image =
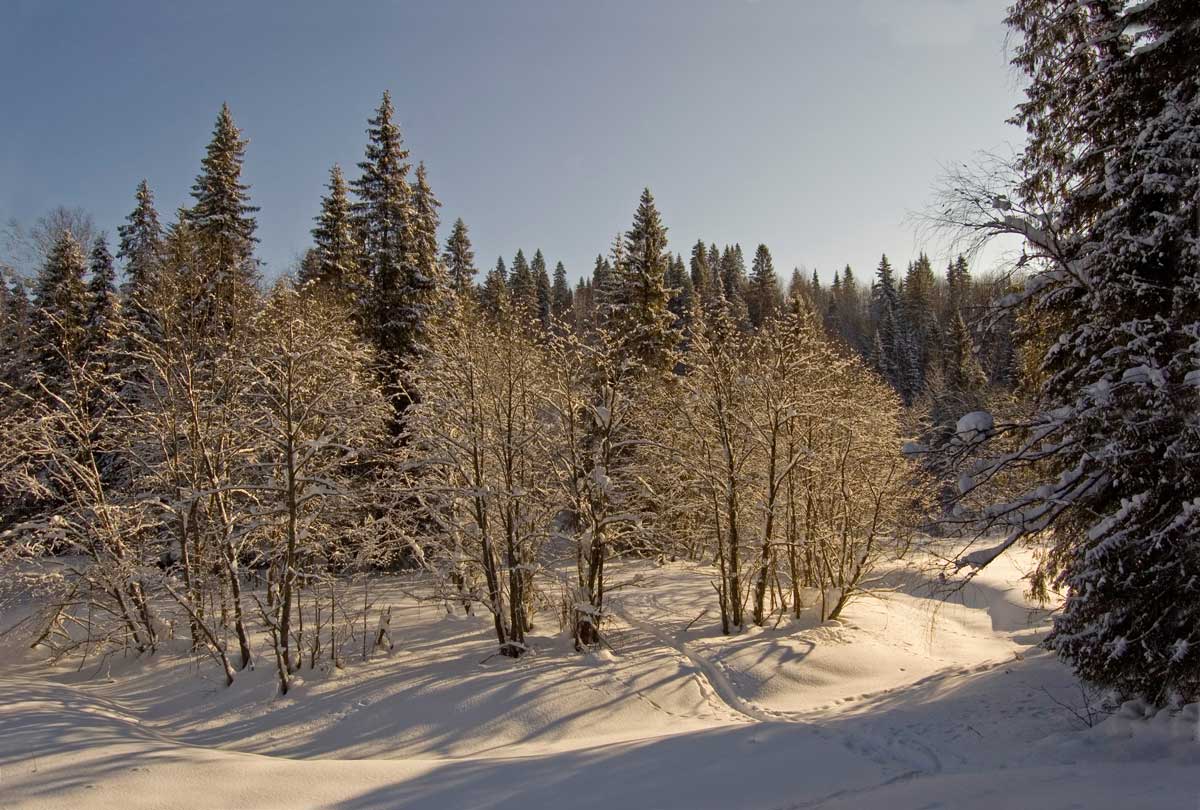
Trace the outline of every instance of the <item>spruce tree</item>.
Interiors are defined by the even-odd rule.
[[[69,365],[80,360],[83,352],[88,305],[85,277],[87,269],[84,254],[70,231],[64,231],[55,242],[35,282],[33,326],[36,343],[37,362],[47,385],[53,391],[59,391],[65,383]]]
[[[698,239],[691,252],[690,265],[690,277],[694,294],[703,300],[710,295],[709,287],[711,272],[708,260],[708,252],[703,240]]]
[[[900,303],[893,270],[885,253],[881,258],[871,292],[871,311],[875,326],[873,341],[872,360],[875,367],[894,389],[902,393],[908,389],[908,375],[901,370],[907,368],[907,356],[902,352],[897,319],[899,315]]]
[[[441,205],[429,185],[424,164],[419,163],[412,188],[412,198],[414,221],[413,261],[409,275],[409,288],[413,298],[412,307],[426,311],[417,315],[422,320],[414,325],[418,336],[423,336],[424,321],[437,303],[446,284],[444,269],[439,261],[437,229],[440,223],[438,209]]]
[[[508,291],[514,314],[523,324],[530,325],[538,318],[538,302],[536,281],[531,268],[522,250],[519,248],[513,259],[508,281]]]
[[[91,356],[106,354],[115,349],[119,331],[120,306],[115,284],[115,274],[113,259],[104,236],[100,235],[96,238],[90,257],[89,267],[90,275],[87,290],[88,310],[85,321],[85,352]]]
[[[497,261],[495,267],[489,271],[480,290],[480,304],[484,311],[494,320],[500,320],[509,310],[508,274],[502,256]]]
[[[567,318],[572,308],[573,302],[573,296],[571,288],[567,280],[565,268],[563,262],[559,261],[556,265],[553,276],[553,281],[551,295],[553,316],[560,320]]]
[[[551,283],[544,255],[540,249],[537,249],[531,263],[531,271],[534,277],[537,306],[537,318],[543,329],[549,329],[552,306],[552,296]]]
[[[694,290],[689,272],[681,256],[677,256],[669,261],[666,282],[670,295],[667,307],[674,317],[672,327],[678,331],[683,331],[687,328],[693,304]]]
[[[1014,119],[1030,136],[1016,167],[1022,177],[1013,202],[989,189],[963,189],[963,199],[989,213],[984,228],[1022,236],[1035,256],[1034,277],[1017,299],[1034,316],[1027,332],[1044,337],[1035,415],[1026,424],[1022,442],[1004,441],[989,460],[973,462],[973,473],[991,479],[1007,469],[1033,475],[1030,488],[1017,498],[993,504],[986,514],[1003,516],[1009,534],[982,562],[1030,535],[1047,537],[1053,543],[1033,581],[1035,590],[1045,595],[1052,585],[1067,592],[1047,642],[1087,680],[1127,697],[1179,704],[1200,699],[1200,545],[1200,483],[1195,464],[1200,448],[1196,425],[1196,380],[1200,375],[1200,255],[1196,235],[1200,196],[1200,18],[1193,0],[1067,3],[1050,0],[1016,0],[1007,19],[1019,42],[1014,62],[1031,80]]]
[[[613,328],[621,335],[624,355],[635,359],[649,369],[667,370],[675,363],[673,355],[678,336],[672,327],[673,317],[668,307],[670,296],[666,278],[671,261],[667,248],[667,230],[663,223],[648,187],[642,193],[631,229],[625,235],[622,248],[614,258],[615,271],[618,282],[619,300],[613,311]]]
[[[125,282],[123,290],[127,303],[128,317],[134,327],[147,335],[152,334],[152,318],[148,310],[149,300],[158,280],[164,234],[148,183],[143,179],[137,187],[135,208],[126,218],[126,223],[118,227],[119,239],[117,257],[124,261]]]
[[[754,257],[747,295],[748,314],[752,325],[757,328],[774,315],[779,306],[778,280],[776,276],[771,255],[765,244],[759,244]]]
[[[446,243],[442,258],[448,272],[451,287],[460,294],[467,294],[472,289],[477,271],[474,254],[466,225],[462,219],[457,218]]]
[[[904,358],[905,388],[909,399],[917,397],[924,391],[926,379],[930,365],[939,363],[940,353],[940,330],[934,310],[934,295],[935,279],[929,257],[923,253],[910,265],[906,275],[901,303],[903,331],[900,341]]]
[[[330,170],[328,192],[321,200],[321,211],[316,219],[317,225],[312,230],[314,248],[311,257],[311,267],[306,270],[304,281],[318,284],[324,292],[349,307],[356,316],[361,317],[366,304],[367,288],[366,280],[362,276],[362,258],[348,194],[348,188],[340,167],[335,164]]]
[[[204,317],[215,325],[231,327],[238,300],[254,289],[257,279],[257,266],[253,256],[256,222],[252,214],[259,209],[249,204],[249,187],[240,180],[247,141],[236,126],[227,104],[222,104],[197,180],[192,188],[193,205],[187,212],[188,224],[198,244],[203,288],[208,300],[199,303]]]
[[[397,375],[400,366],[415,352],[426,311],[413,288],[414,267],[417,261],[417,215],[412,201],[413,194],[407,178],[410,167],[398,125],[393,120],[394,112],[389,93],[385,92],[377,112],[368,122],[368,140],[363,161],[358,164],[362,175],[351,184],[358,198],[352,209],[357,222],[365,275],[369,283],[368,328],[388,370],[394,406],[398,416],[408,407],[409,397],[402,393]]]

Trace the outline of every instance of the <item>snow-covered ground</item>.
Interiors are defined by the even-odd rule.
[[[11,643],[0,655],[0,808],[238,808],[242,809],[509,808],[905,808],[1200,807],[1200,750],[1196,706],[1146,719],[1133,706],[1089,729],[1061,704],[1082,706],[1079,689],[1066,669],[1035,646],[1045,630],[1046,614],[1024,603],[1019,559],[1001,559],[954,601],[941,601],[918,570],[899,567],[889,575],[890,590],[854,603],[837,623],[789,622],[731,637],[720,635],[708,573],[689,564],[627,567],[622,574],[641,576],[643,584],[617,593],[610,651],[579,657],[548,617],[532,636],[536,652],[516,662],[496,656],[488,622],[481,618],[449,617],[438,607],[393,594],[395,651],[332,673],[305,671],[297,687],[281,699],[267,659],[226,690],[211,663],[178,654],[52,670]]]

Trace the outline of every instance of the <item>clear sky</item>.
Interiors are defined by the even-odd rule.
[[[443,234],[459,215],[469,226],[481,270],[517,250],[541,248],[577,277],[629,222],[643,186],[651,187],[668,226],[672,250],[687,254],[695,240],[769,245],[781,276],[799,264],[828,277],[847,262],[865,277],[885,250],[901,267],[921,246],[940,256],[941,245],[921,244],[906,216],[924,207],[943,165],[1019,145],[1022,133],[1004,124],[1020,92],[1005,51],[1004,2],[990,0],[430,0],[426,2],[61,2],[57,0],[0,0],[0,220],[30,221],[55,205],[83,206],[110,235],[132,207],[136,182],[147,177],[165,217],[185,202],[222,100],[250,140],[244,172],[259,212],[260,253],[269,275],[286,269],[306,246],[329,166],[338,161],[353,177],[365,143],[365,126],[384,89],[390,89],[413,160],[423,160],[442,206]]]

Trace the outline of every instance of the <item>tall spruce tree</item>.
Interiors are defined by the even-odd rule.
[[[467,227],[462,218],[457,218],[446,243],[442,258],[448,272],[451,287],[460,294],[468,294],[474,285],[474,278],[478,271],[475,265],[475,258]]]
[[[508,313],[509,309],[510,296],[508,288],[508,274],[502,257],[498,257],[496,264],[493,269],[489,271],[480,290],[480,303],[484,311],[495,320],[499,320]]]
[[[126,223],[118,227],[119,239],[117,257],[123,260],[125,280],[123,291],[126,299],[129,320],[133,326],[148,335],[152,333],[152,317],[148,309],[150,297],[158,281],[164,233],[154,203],[153,195],[147,181],[143,179],[137,187],[135,208],[126,218]]]
[[[359,231],[365,274],[369,283],[368,327],[385,365],[394,408],[398,417],[407,407],[411,399],[400,384],[399,369],[415,352],[421,327],[427,312],[414,286],[415,267],[417,260],[417,217],[407,176],[410,168],[399,127],[394,121],[394,110],[389,93],[385,91],[380,106],[368,123],[368,139],[364,160],[358,164],[361,175],[352,185],[358,199],[353,208]]]
[[[667,371],[673,364],[678,335],[672,328],[673,317],[668,308],[670,297],[666,276],[671,260],[667,247],[667,230],[656,207],[650,190],[646,188],[642,193],[631,229],[625,234],[623,254],[614,262],[619,285],[619,303],[614,312],[613,328],[621,335],[624,353],[650,369]]]
[[[537,249],[531,263],[531,271],[534,277],[537,306],[537,319],[544,330],[549,328],[552,309],[552,296],[551,283],[543,251]]]
[[[189,229],[200,248],[197,254],[205,300],[198,302],[202,318],[212,325],[230,329],[237,319],[234,313],[242,300],[253,290],[257,281],[257,264],[253,256],[256,225],[253,215],[258,209],[249,203],[249,186],[242,182],[241,176],[247,140],[242,138],[227,104],[223,104],[197,178],[192,188],[193,205],[186,213]]]
[[[1014,500],[995,503],[986,514],[1007,524],[1007,539],[969,562],[983,564],[1031,533],[1049,535],[1053,544],[1033,582],[1043,594],[1054,583],[1068,594],[1047,642],[1086,679],[1125,697],[1140,697],[1159,704],[1195,701],[1200,695],[1200,517],[1195,382],[1200,376],[1200,242],[1200,12],[1192,0],[1069,2],[1016,0],[1007,19],[1020,41],[1013,61],[1031,80],[1014,120],[1030,134],[1016,167],[1022,176],[1013,201],[981,187],[960,190],[961,210],[986,211],[985,220],[966,219],[967,226],[1020,235],[1040,262],[1018,301],[1035,318],[1031,332],[1045,335],[1035,416],[1024,426],[1028,442],[1006,443],[984,462],[972,462],[977,478],[1014,468],[1035,473],[1030,489]]]
[[[765,244],[760,244],[755,252],[747,295],[748,314],[752,325],[757,328],[774,315],[779,306],[779,295],[778,282],[770,252]]]
[[[348,188],[340,167],[335,164],[330,170],[327,194],[322,197],[320,213],[316,219],[316,227],[312,229],[314,247],[311,257],[311,279],[305,279],[319,285],[325,293],[332,296],[351,309],[355,316],[361,318],[367,302],[367,284],[362,275],[362,258],[348,194]]]
[[[573,302],[573,293],[567,280],[565,266],[560,260],[556,265],[553,276],[553,281],[551,294],[552,304],[552,314],[557,319],[566,319],[571,311]]]
[[[46,385],[53,391],[61,390],[66,381],[68,366],[80,360],[84,348],[88,305],[85,277],[87,271],[86,260],[79,245],[70,231],[64,231],[55,242],[35,282],[32,320],[36,342],[37,364],[44,377]]]
[[[429,184],[424,163],[419,163],[412,188],[412,197],[414,221],[413,261],[409,275],[409,287],[419,321],[414,324],[418,337],[423,337],[426,320],[441,299],[441,294],[447,285],[444,267],[440,264],[437,231],[440,221],[438,210],[441,204],[434,194]]]
[[[85,353],[90,356],[108,355],[115,349],[119,334],[120,304],[116,289],[113,259],[104,236],[100,235],[95,239],[89,262],[90,277],[87,288],[88,309],[85,321]]]
[[[536,279],[522,249],[518,249],[513,259],[508,280],[508,292],[514,315],[526,324],[531,324],[538,319],[538,303]]]

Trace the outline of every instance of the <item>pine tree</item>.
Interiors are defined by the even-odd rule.
[[[257,267],[253,256],[256,222],[252,214],[259,209],[249,204],[249,187],[240,181],[247,141],[236,126],[227,104],[223,104],[192,192],[194,204],[187,212],[187,221],[197,242],[202,246],[199,252],[204,293],[209,299],[200,303],[204,318],[226,329],[233,325],[236,302],[254,288],[257,280]]]
[[[648,187],[642,193],[632,227],[625,235],[623,261],[616,263],[615,271],[619,280],[620,300],[615,313],[613,328],[621,335],[627,356],[634,358],[650,369],[668,370],[674,362],[673,354],[678,338],[671,325],[673,319],[668,307],[670,295],[666,282],[666,274],[671,260],[667,250],[667,230],[655,205]]]
[[[466,294],[472,289],[477,271],[475,264],[475,258],[467,227],[462,219],[458,218],[446,243],[442,258],[449,274],[451,287],[461,294]]]
[[[553,282],[551,294],[552,304],[552,313],[555,319],[564,320],[569,316],[573,303],[573,294],[566,277],[566,272],[563,262],[559,261],[556,265],[553,277]]]
[[[153,195],[146,180],[142,180],[137,187],[135,208],[126,218],[126,223],[118,228],[119,241],[117,257],[125,262],[124,272],[126,280],[123,289],[128,305],[129,318],[134,326],[145,334],[152,334],[153,320],[148,310],[148,301],[158,281],[164,233],[154,206]]]
[[[759,327],[775,314],[779,307],[778,280],[776,276],[771,255],[765,244],[759,244],[753,262],[747,297],[748,312],[751,323],[755,328]]]
[[[361,317],[366,304],[367,288],[366,280],[362,276],[362,258],[348,195],[348,188],[340,167],[335,164],[331,169],[327,194],[321,199],[321,212],[316,219],[317,225],[312,231],[314,247],[311,257],[312,266],[305,274],[304,281],[319,284],[325,292],[351,308],[353,313]]]

